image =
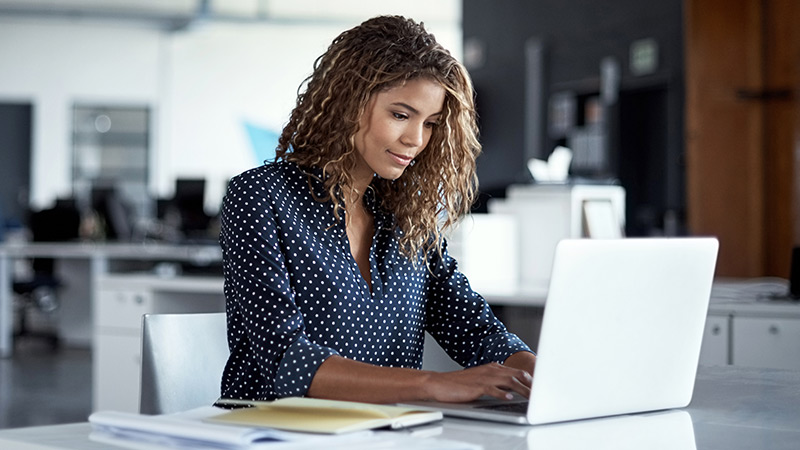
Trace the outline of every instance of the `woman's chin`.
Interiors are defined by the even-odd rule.
[[[376,173],[380,178],[390,180],[395,180],[399,178],[404,172],[405,168],[400,169],[391,169],[383,170]]]

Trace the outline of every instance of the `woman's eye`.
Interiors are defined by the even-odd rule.
[[[392,113],[395,119],[402,120],[404,120],[408,118],[408,116],[402,113]]]
[[[434,128],[438,126],[440,124],[437,122],[426,122],[425,125],[428,128]]]

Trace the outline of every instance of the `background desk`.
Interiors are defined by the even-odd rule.
[[[691,405],[684,410],[690,417],[691,424],[679,441],[685,445],[669,448],[673,450],[717,449],[736,450],[797,450],[800,435],[800,372],[768,369],[744,369],[729,367],[701,367],[696,383],[694,398]],[[440,424],[418,431],[430,436],[482,445],[487,450],[574,448],[590,448],[594,450],[629,448],[640,448],[625,440],[632,436],[642,434],[633,429],[628,433],[603,434],[605,419],[582,421],[566,424],[533,427],[448,418]],[[0,448],[51,449],[105,449],[114,448],[105,444],[101,445],[88,440],[89,423],[0,430]],[[648,414],[627,416],[633,427],[648,418]],[[574,442],[575,446],[548,447],[547,443],[558,442]],[[586,440],[587,433],[601,439]]]
[[[0,357],[9,357],[13,349],[12,337],[13,333],[13,262],[18,259],[39,257],[56,259],[56,274],[66,281],[65,286],[60,294],[63,309],[59,313],[59,320],[64,322],[65,328],[82,331],[87,335],[77,335],[72,338],[89,343],[91,326],[91,308],[96,290],[95,285],[100,277],[115,271],[120,271],[164,261],[187,262],[200,266],[214,263],[221,260],[221,251],[218,245],[112,244],[77,243],[32,243],[28,244],[0,244]],[[61,260],[70,264],[59,264]]]
[[[800,302],[789,300],[774,300],[775,295],[784,295],[789,291],[786,280],[770,279],[761,280],[718,280],[714,286],[705,331],[701,363],[709,365],[728,365],[800,370]]]
[[[93,410],[139,411],[141,367],[141,340],[142,318],[143,314],[224,312],[223,277],[197,276],[165,277],[148,274],[112,274],[100,276],[96,284],[96,292],[93,303],[93,338],[92,342],[93,378]]]
[[[758,279],[722,279],[715,280],[712,290],[704,337],[700,363],[704,365],[734,365],[738,366],[800,370],[800,301],[775,299],[788,293],[788,281],[774,278]],[[492,306],[501,306],[500,314],[510,330],[518,335],[533,348],[537,346],[540,327],[546,299],[546,291],[533,291],[501,294],[483,293]]]

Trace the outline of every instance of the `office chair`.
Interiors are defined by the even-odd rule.
[[[59,308],[58,291],[63,285],[62,281],[56,277],[54,260],[50,258],[35,258],[31,261],[32,277],[14,280],[13,285],[13,291],[18,295],[17,310],[17,321],[14,338],[33,337],[43,338],[48,340],[52,348],[57,348],[59,344],[59,335],[54,331],[36,331],[28,328],[28,311],[32,309],[44,314],[48,318]],[[80,215],[72,200],[58,200],[53,208],[32,212],[29,217],[29,227],[31,231],[33,242],[61,242],[73,240],[79,236]]]
[[[147,314],[143,316],[140,410],[141,414],[163,414],[183,411],[201,406],[211,405],[219,398],[222,373],[229,354],[225,313],[195,313],[191,314]]]

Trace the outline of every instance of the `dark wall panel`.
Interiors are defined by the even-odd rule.
[[[630,215],[650,216],[652,223],[636,224],[636,234],[646,234],[648,229],[661,227],[665,215],[681,217],[684,209],[683,130],[683,21],[681,0],[642,2],[638,0],[611,0],[599,2],[595,0],[463,0],[463,24],[465,44],[465,60],[476,87],[484,153],[479,160],[478,172],[483,192],[499,193],[510,183],[531,181],[524,166],[528,156],[546,157],[556,144],[564,143],[546,133],[549,118],[547,101],[553,93],[573,92],[578,96],[595,95],[600,87],[600,67],[602,59],[610,57],[617,61],[620,71],[620,102],[610,111],[615,116],[608,121],[614,125],[609,149],[612,166],[609,175],[634,184],[629,187],[639,191],[629,197],[636,203],[629,207]],[[542,76],[545,88],[542,105],[526,105],[526,87],[531,85],[526,78],[525,46],[532,38],[542,42],[544,57]],[[653,39],[658,45],[657,68],[651,73],[634,75],[629,64],[631,44],[642,39]],[[530,108],[542,108],[545,133],[535,139],[530,138],[532,114]],[[648,135],[627,137],[631,130],[644,122],[648,127]],[[623,114],[651,114],[640,121],[623,120]],[[480,58],[470,58],[470,49],[480,49]],[[537,148],[526,147],[526,142],[535,142]],[[644,158],[641,152],[652,153]]]
[[[30,180],[30,168],[32,108],[31,104],[0,103],[0,218],[4,223],[0,223],[0,236],[5,223],[25,224],[27,220],[27,205]]]

